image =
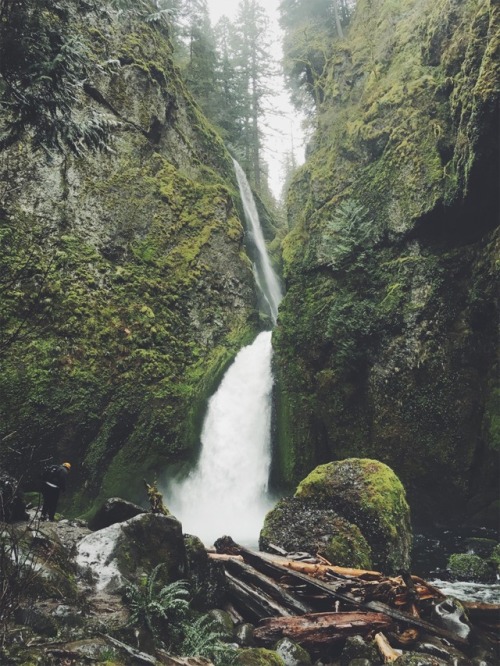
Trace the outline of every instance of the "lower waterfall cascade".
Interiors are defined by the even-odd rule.
[[[259,334],[253,343],[240,351],[225,375],[217,391],[210,399],[201,437],[202,447],[198,463],[185,480],[169,489],[168,506],[183,525],[183,531],[194,534],[207,544],[219,537],[229,533],[238,542],[249,545],[256,541],[265,514],[272,506],[267,494],[270,462],[271,391],[273,383],[271,371],[271,332],[267,331]]]

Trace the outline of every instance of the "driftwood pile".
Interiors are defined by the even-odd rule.
[[[320,656],[343,644],[348,637],[358,635],[374,639],[386,663],[400,657],[401,649],[409,650],[424,636],[438,637],[462,651],[468,651],[472,629],[465,624],[451,630],[439,624],[433,617],[433,608],[445,599],[443,594],[418,576],[406,573],[393,577],[385,577],[380,572],[336,567],[322,558],[303,554],[287,555],[281,548],[273,547],[277,555],[253,551],[238,545],[229,537],[223,537],[215,542],[215,551],[208,555],[224,563],[231,599],[229,610],[238,621],[256,624],[254,635],[257,646],[272,648],[280,638],[286,637],[301,645],[313,655]],[[473,631],[480,632],[493,645],[498,638],[500,606],[475,603],[463,603]]]

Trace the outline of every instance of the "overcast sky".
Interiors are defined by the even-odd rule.
[[[277,199],[280,195],[283,181],[282,165],[283,155],[292,149],[292,135],[294,150],[298,163],[302,163],[304,150],[301,126],[301,119],[289,102],[288,95],[281,86],[277,86],[276,95],[269,101],[276,113],[270,113],[264,120],[266,127],[267,138],[265,142],[265,158],[270,170],[270,186]],[[282,37],[278,22],[278,7],[281,0],[260,0],[260,5],[265,9],[270,21],[269,29],[271,33],[274,52],[274,56],[278,62],[281,58],[281,45]],[[238,0],[207,0],[213,26],[225,14],[230,20],[234,20],[239,6]]]

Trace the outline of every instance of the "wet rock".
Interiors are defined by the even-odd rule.
[[[117,497],[106,500],[105,502],[96,513],[93,518],[89,521],[88,526],[92,531],[96,531],[120,522],[124,522],[135,516],[145,512],[144,508]]]
[[[476,555],[482,558],[487,559],[491,557],[495,549],[499,545],[496,539],[475,537],[470,537],[466,539],[465,544],[468,553]]]
[[[198,537],[190,535],[184,535],[184,539],[187,561],[187,577],[194,592],[193,598],[191,603],[193,608],[197,610],[204,611],[210,608],[216,608],[222,605],[227,590],[227,586],[223,564],[209,559],[204,545]]]
[[[11,526],[8,536],[11,547],[16,554],[12,561],[12,567],[9,572],[9,581],[15,585],[20,585],[21,593],[31,599],[61,599],[74,600],[77,595],[75,578],[76,568],[71,552],[64,546],[59,537],[54,523],[44,523],[34,529],[24,523]]]
[[[447,569],[451,578],[455,580],[464,581],[471,581],[479,583],[491,583],[495,581],[496,575],[494,567],[477,555],[465,553],[451,555],[448,561]]]
[[[233,640],[235,632],[233,622],[230,615],[225,611],[218,609],[212,609],[208,614],[213,621],[218,631],[220,631],[222,635],[221,637],[223,641],[229,642]]]
[[[52,637],[57,635],[58,631],[58,622],[50,613],[41,608],[31,607],[33,608],[19,608],[15,614],[15,621],[19,624],[29,627],[39,634]]]
[[[423,641],[415,644],[413,652],[422,653],[439,658],[445,661],[452,662],[459,664],[463,663],[464,654],[462,653],[446,641],[436,637],[428,637],[425,642]]]
[[[286,666],[311,666],[311,658],[308,652],[299,645],[286,637],[277,642],[274,650],[281,656]]]
[[[23,496],[19,489],[19,484],[16,479],[4,471],[0,469],[0,521],[11,523],[28,520],[29,516]]]
[[[351,556],[351,561],[343,561],[343,565],[359,565],[358,557],[367,558],[371,550],[371,565],[387,574],[409,566],[412,541],[409,509],[402,484],[392,470],[386,465],[376,460],[351,458],[318,466],[300,483],[293,498],[298,509],[296,519],[290,511],[288,520],[284,521],[276,518],[274,511],[268,513],[260,539],[260,546],[264,551],[268,542],[289,549],[282,542],[289,539],[301,540],[306,533],[304,514],[328,516],[327,520],[313,520],[315,543],[323,542],[325,547],[331,546],[333,551],[343,552]],[[351,543],[347,539],[344,522],[338,520],[338,516],[354,526]],[[277,510],[282,511],[280,503]]]
[[[399,666],[448,666],[450,662],[433,656],[414,652],[406,652],[397,659],[395,663]]]
[[[457,634],[463,638],[467,638],[470,634],[471,628],[463,606],[458,600],[452,597],[448,597],[434,607],[434,619],[436,623],[448,630]]]
[[[238,651],[236,663],[240,666],[285,666],[282,657],[274,651],[263,648],[250,648]]]
[[[340,666],[351,666],[353,661],[365,661],[371,665],[377,665],[381,663],[378,651],[373,643],[366,641],[363,637],[359,636],[348,637],[340,656]]]
[[[243,623],[238,626],[235,631],[235,637],[238,644],[243,647],[255,647],[254,634],[254,626],[250,623]]]
[[[174,517],[148,513],[143,513],[122,523],[118,523],[90,534],[79,542],[77,561],[81,568],[91,567],[95,573],[97,590],[117,591],[124,584],[125,580],[136,582],[145,574],[149,574],[159,563],[164,565],[158,577],[159,584],[165,584],[184,577],[186,572],[186,555],[181,524]]]

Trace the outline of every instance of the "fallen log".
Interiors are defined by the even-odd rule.
[[[119,640],[107,634],[102,634],[106,641],[107,641],[124,652],[137,662],[141,664],[145,664],[154,666],[157,664],[157,660],[155,658],[148,654],[135,649]]]
[[[288,609],[293,615],[300,615],[313,612],[315,610],[310,606],[297,599],[281,587],[272,579],[257,571],[252,567],[242,562],[230,558],[225,565],[225,569],[229,572],[236,578],[262,590],[284,607]]]
[[[258,621],[263,617],[278,617],[291,615],[291,612],[286,608],[278,603],[269,596],[263,592],[234,577],[231,573],[225,572],[231,599],[240,613],[247,621],[254,622]]]
[[[500,641],[500,604],[491,604],[479,602],[461,601],[462,604],[470,621],[475,624],[485,629],[496,633],[497,641]]]
[[[383,575],[379,572],[353,568],[338,567],[333,565],[319,564],[312,564],[305,562],[287,560],[281,563],[288,568],[303,573],[320,578],[325,578],[332,573],[338,576],[342,576],[359,578],[367,580],[380,579]]]
[[[270,618],[262,620],[254,631],[254,637],[257,644],[264,647],[272,646],[283,637],[287,637],[312,652],[318,652],[329,646],[342,641],[353,635],[367,635],[371,633],[391,626],[392,620],[386,615],[379,613],[349,612],[345,613],[316,613],[293,617],[277,618]]]
[[[315,578],[293,570],[277,562],[275,558],[271,561],[254,552],[240,546],[230,539],[225,537],[216,541],[215,546],[218,552],[224,552],[226,548],[233,554],[241,554],[245,561],[264,573],[279,578],[285,574],[308,586],[317,592],[328,595],[333,601],[338,600],[365,611],[372,611],[385,614],[406,625],[419,628],[433,635],[442,637],[456,644],[463,646],[468,645],[468,641],[454,632],[441,628],[435,624],[378,601],[365,602],[347,592],[339,591],[340,582],[322,582]]]
[[[390,663],[396,661],[402,654],[401,650],[397,650],[393,649],[384,634],[381,632],[375,635],[375,642],[381,655],[383,659],[384,663]]]
[[[219,553],[215,553],[207,552],[209,559],[226,562],[232,560],[241,561],[239,562],[244,562],[243,556],[239,555],[232,555]]]

